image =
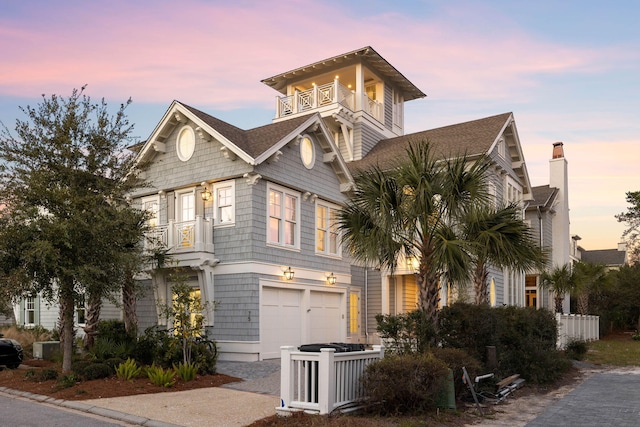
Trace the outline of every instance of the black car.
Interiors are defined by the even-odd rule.
[[[2,334],[0,334],[0,366],[4,365],[11,369],[16,369],[21,363],[23,359],[23,351],[22,347],[18,341],[8,338],[4,338]]]

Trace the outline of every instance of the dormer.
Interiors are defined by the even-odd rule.
[[[328,127],[334,134],[335,141],[347,161],[357,160],[366,154],[353,130],[359,126],[370,129],[382,139],[404,135],[404,102],[427,96],[370,47],[366,47],[361,49],[327,59],[262,80],[262,82],[281,93],[276,99],[276,111],[274,123],[303,115],[317,112],[322,116]]]

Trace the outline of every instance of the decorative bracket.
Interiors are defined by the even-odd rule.
[[[200,127],[196,127],[195,130],[195,131],[199,137],[203,140],[207,142],[210,142],[211,140],[211,136]]]
[[[220,148],[220,150],[222,153],[222,154],[227,160],[234,161],[237,159],[237,155],[228,148],[229,147],[224,146]]]
[[[260,174],[253,172],[248,172],[243,175],[248,185],[256,185],[257,183],[262,177]]]

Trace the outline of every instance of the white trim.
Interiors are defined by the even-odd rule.
[[[175,190],[175,215],[176,221],[180,222],[187,221],[191,221],[195,220],[196,212],[196,206],[195,191],[195,187],[181,190]],[[186,195],[191,195],[193,199],[193,218],[184,218],[183,213],[183,203],[182,196]]]
[[[184,125],[178,132],[176,138],[176,152],[179,159],[184,162],[188,161],[193,155],[195,151],[196,140],[196,136],[194,131],[192,127],[188,125]],[[181,143],[184,142],[190,144],[185,146],[181,146]],[[189,137],[189,141],[182,138],[183,134],[185,137]]]
[[[300,157],[303,164],[305,168],[310,170],[314,167],[316,159],[315,149],[315,145],[313,140],[310,135],[304,134],[300,140],[299,148],[300,150]],[[308,141],[308,144],[305,144],[305,141]],[[310,149],[310,152],[307,152],[307,149]],[[310,158],[306,157],[310,156]]]
[[[229,226],[235,225],[236,200],[235,193],[235,180],[230,180],[226,181],[218,182],[212,185],[213,201],[213,210],[214,226],[218,227]],[[218,191],[225,188],[231,188],[231,200],[230,204],[231,208],[231,220],[222,223],[219,213],[220,204],[219,202]]]
[[[300,239],[301,225],[300,223],[301,193],[296,191],[270,183],[267,184],[266,211],[266,232],[267,244],[282,248],[299,250],[300,246]],[[279,216],[273,216],[273,218],[280,221],[278,240],[272,240],[270,234],[270,223],[272,218],[270,210],[271,206],[270,197],[272,191],[282,194],[281,195]],[[295,198],[295,217],[292,222],[285,219],[287,197]],[[294,222],[294,238],[293,244],[285,244],[285,224]]]
[[[332,226],[337,228],[337,224],[331,222],[331,212],[334,211],[337,213],[341,208],[337,205],[323,200],[316,199],[315,208],[314,233],[315,251],[316,255],[327,256],[335,258],[341,258],[341,251],[340,236],[338,231],[336,229],[336,252],[334,253],[330,252],[331,230]],[[320,228],[318,225],[318,211],[319,207],[323,207],[327,209],[327,218],[328,224],[323,225],[326,227]],[[318,232],[321,228],[325,233],[325,239],[324,244],[326,248],[322,251],[318,250]]]

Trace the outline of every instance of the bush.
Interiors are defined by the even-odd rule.
[[[116,343],[125,342],[133,342],[134,338],[127,334],[124,321],[118,320],[100,320],[97,325],[97,339],[104,339],[109,340]]]
[[[141,373],[141,368],[137,366],[136,362],[132,359],[128,358],[127,361],[122,363],[116,367],[115,371],[118,378],[125,380],[130,381],[134,378],[138,377]]]
[[[113,373],[112,368],[108,365],[104,363],[90,363],[83,368],[81,372],[77,372],[83,380],[91,380],[105,378],[110,377]]]
[[[49,368],[45,368],[39,370],[33,369],[29,369],[25,374],[25,379],[36,382],[42,382],[50,380],[55,380],[58,378],[59,374],[57,370]]]
[[[424,310],[415,310],[408,313],[393,315],[386,315],[380,314],[376,315],[377,329],[385,344],[385,351],[392,354],[400,354],[423,353],[427,351],[435,335],[433,328]]]
[[[498,358],[498,377],[505,377],[518,372],[527,381],[535,383],[548,383],[557,379],[571,366],[567,359],[556,349],[557,331],[557,322],[552,312],[543,309],[537,310],[533,308],[507,307],[492,308],[487,305],[474,305],[457,303],[443,309],[439,315],[439,338],[443,346],[463,349],[469,354],[486,364],[487,359],[486,346],[495,346]]]
[[[576,360],[583,360],[587,354],[588,348],[588,343],[584,340],[575,339],[569,341],[566,346],[566,355],[569,359]]]
[[[115,373],[116,367],[117,367],[126,360],[119,357],[115,357],[113,358],[105,359],[103,363],[107,365],[111,368],[112,374]]]
[[[29,359],[33,357],[33,342],[48,341],[52,339],[52,333],[48,330],[38,325],[32,328],[28,328],[21,326],[12,325],[4,328],[0,328],[0,332],[5,336],[3,337],[14,339],[22,344],[25,359]]]
[[[192,360],[194,364],[198,366],[198,373],[202,375],[216,374],[216,366],[218,354],[217,353],[217,349],[215,341],[206,339],[200,339],[200,340],[192,344]]]
[[[146,372],[148,377],[152,383],[152,384],[166,388],[171,387],[175,384],[175,373],[173,369],[166,369],[153,365],[146,368]]]
[[[150,365],[154,364],[163,367],[168,368],[183,361],[182,348],[180,340],[166,331],[154,326],[146,329],[144,335],[139,337],[130,355],[139,363],[143,365]]]
[[[78,382],[78,378],[73,374],[68,374],[60,377],[57,382],[56,386],[60,389],[69,388],[73,386]]]
[[[424,413],[434,408],[438,399],[444,388],[448,373],[448,369],[444,362],[426,354],[386,357],[367,366],[362,378],[364,390],[370,410],[382,415],[408,414]]]

